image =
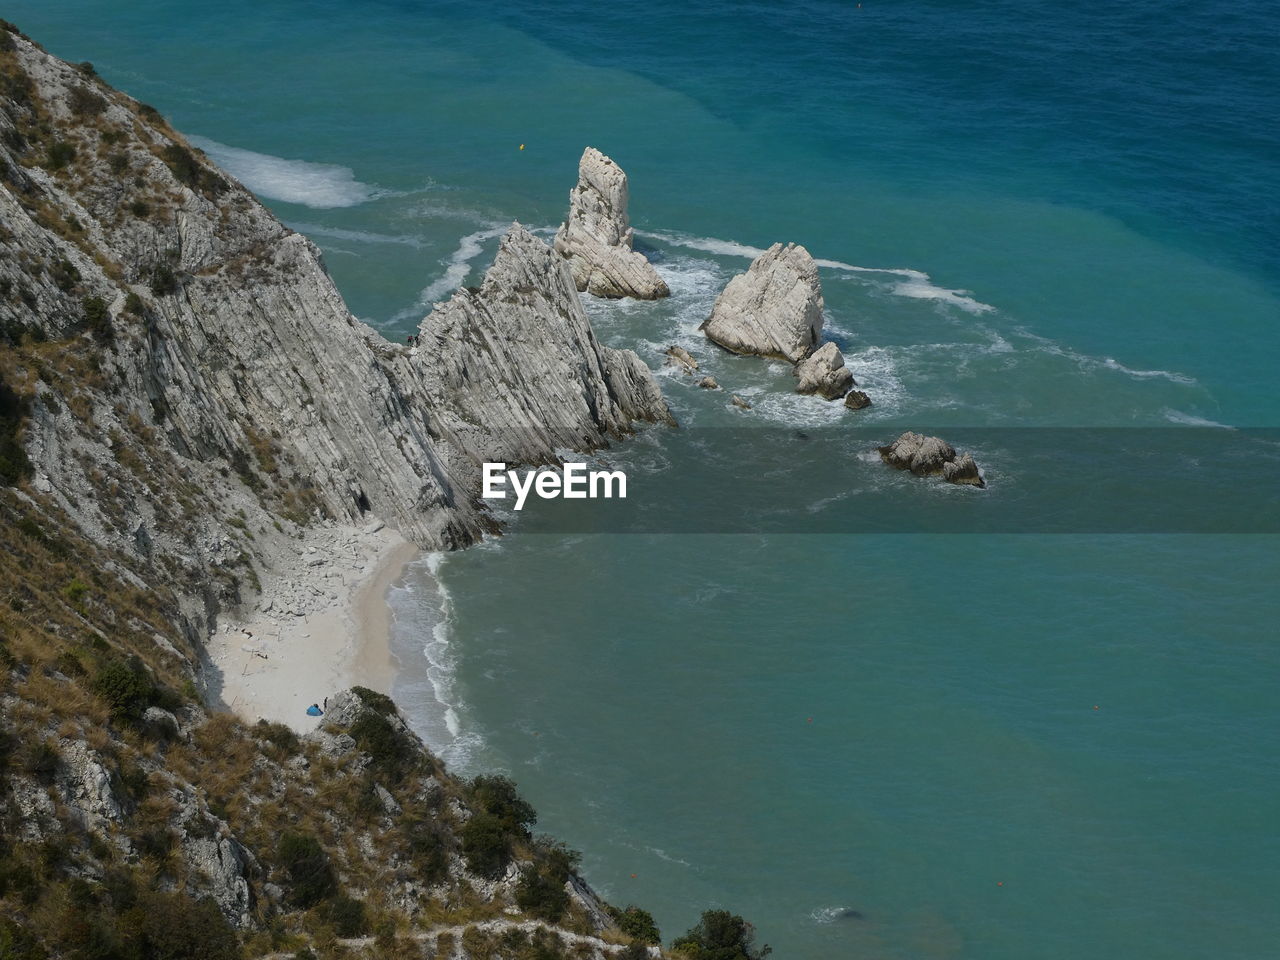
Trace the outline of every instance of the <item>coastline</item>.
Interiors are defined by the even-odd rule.
[[[356,684],[390,695],[396,667],[390,644],[391,612],[386,600],[388,590],[420,552],[417,546],[378,522],[362,529],[333,523],[305,531],[288,554],[278,558],[277,570],[263,577],[262,591],[251,609],[225,613],[207,647],[217,701],[249,724],[261,719],[285,724],[301,733],[313,729],[322,719],[306,715],[309,704],[323,705],[327,697]]]

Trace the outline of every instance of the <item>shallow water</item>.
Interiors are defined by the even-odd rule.
[[[674,292],[663,304],[587,304],[603,339],[635,348],[657,370],[668,343],[684,344],[722,384],[756,404],[750,420],[667,368],[662,381],[684,430],[649,432],[622,452],[635,477],[690,478],[687,507],[713,517],[733,507],[734,478],[700,474],[710,430],[747,425],[808,430],[846,418],[838,406],[791,394],[785,368],[710,351],[695,329],[725,281],[774,240],[798,240],[822,260],[829,329],[874,404],[857,423],[878,428],[1275,426],[1280,233],[1277,15],[1272,5],[1138,2],[1087,7],[1039,2],[905,3],[453,5],[386,0],[206,4],[16,1],[6,15],[62,57],[93,60],[104,77],[156,106],[321,247],[339,286],[358,315],[401,340],[433,300],[478,277],[512,218],[544,230],[559,223],[583,145],[610,152],[632,175],[632,222]],[[1277,787],[1277,550],[1273,536],[538,534],[532,515],[514,535],[433,563],[447,598],[425,577],[392,596],[404,669],[396,692],[423,732],[461,771],[509,770],[542,813],[541,826],[584,850],[588,878],[617,902],[648,905],[671,936],[713,904],[746,914],[782,957],[1257,959],[1275,950],[1280,852],[1271,812]],[[1005,447],[979,450],[995,494],[1030,483],[1030,469]],[[874,459],[811,463],[813,477],[848,468],[851,491],[888,480]],[[793,510],[809,506],[802,459],[778,495]]]

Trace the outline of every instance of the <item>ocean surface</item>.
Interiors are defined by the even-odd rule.
[[[750,419],[667,368],[661,380],[683,429],[649,431],[618,452],[636,484],[680,489],[683,509],[734,526],[735,472],[699,470],[722,427],[763,426],[762,440],[855,418],[891,438],[902,427],[1280,427],[1280,8],[1260,0],[1075,4],[1034,0],[680,3],[435,4],[397,0],[186,3],[9,0],[4,14],[63,58],[93,61],[104,78],[160,109],[294,227],[315,239],[355,313],[401,340],[435,301],[479,277],[511,219],[549,232],[563,217],[582,147],[597,145],[629,171],[637,239],[673,287],[665,303],[587,303],[601,338],[636,349],[657,370],[667,343],[686,345],[724,385],[755,403]],[[1280,629],[1280,545],[1274,535],[1164,533],[954,534],[725,532],[567,533],[520,518],[509,535],[459,555],[429,557],[393,593],[401,704],[459,772],[508,771],[540,811],[539,826],[583,851],[587,878],[614,902],[649,907],[671,937],[713,905],[743,913],[781,958],[1261,960],[1280,943]],[[786,369],[710,350],[695,329],[724,283],[774,240],[803,242],[821,261],[829,329],[875,406],[858,414],[791,393]],[[983,493],[915,483],[864,457],[833,466],[824,445],[794,454],[776,497],[796,517],[820,508],[803,479],[846,468],[852,490],[891,482],[935,511],[1033,482],[1016,453],[997,444],[977,450],[992,486]],[[1233,497],[1229,477],[1203,501]],[[1093,496],[1086,473],[1072,495]]]

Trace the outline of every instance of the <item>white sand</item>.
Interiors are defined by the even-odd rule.
[[[220,700],[248,723],[263,719],[284,723],[298,731],[312,730],[320,721],[305,714],[308,706],[352,685],[361,685],[389,695],[395,670],[390,645],[390,611],[386,602],[387,589],[402,576],[405,565],[419,554],[417,548],[391,530],[325,525],[306,529],[285,569],[263,580],[263,591],[254,609],[242,619],[222,618],[207,652],[221,683]]]

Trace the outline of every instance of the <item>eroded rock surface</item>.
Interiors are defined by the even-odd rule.
[[[717,298],[711,314],[701,327],[709,339],[732,352],[778,358],[797,363],[809,355],[818,345],[822,331],[824,306],[817,266],[809,252],[801,245],[776,243],[752,262],[747,272],[734,277]]]
[[[569,214],[554,238],[555,251],[570,262],[575,288],[595,296],[613,299],[628,297],[645,300],[659,299],[669,295],[669,288],[643,254],[633,250],[633,234],[628,215],[629,190],[627,175],[613,160],[589,146],[580,159],[578,183],[571,192]]]
[[[855,382],[852,374],[845,365],[844,357],[833,342],[827,342],[796,365],[794,372],[799,381],[795,392],[803,394],[816,394],[828,400],[836,400],[845,396]]]
[[[917,476],[939,476],[948,482],[984,487],[985,483],[975,462],[969,454],[958,457],[954,448],[950,444],[938,437],[927,437],[915,432],[904,432],[892,444],[877,448],[884,462],[896,468],[908,470]]]

